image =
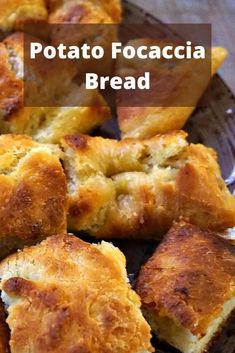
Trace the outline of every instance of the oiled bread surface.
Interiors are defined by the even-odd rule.
[[[79,352],[102,353],[144,353],[153,352],[150,342],[150,328],[141,314],[139,298],[127,282],[125,266],[125,257],[119,250],[110,244],[104,242],[98,245],[92,245],[84,242],[73,236],[67,235],[51,236],[45,241],[38,245],[17,253],[4,260],[0,266],[0,276],[2,280],[3,299],[7,307],[8,315],[7,322],[11,331],[11,353],[45,353],[64,353]]]
[[[196,335],[203,336],[208,330],[210,326],[220,313],[225,303],[235,297],[235,246],[217,235],[210,232],[201,230],[199,227],[181,222],[173,226],[153,255],[141,269],[136,285],[136,289],[142,300],[143,307],[151,312],[152,316],[163,317],[167,317],[173,320]]]
[[[28,137],[20,135],[1,135],[0,138],[0,257],[4,256],[10,251],[17,249],[28,243],[35,243],[37,239],[51,235],[57,232],[64,232],[66,229],[67,195],[66,179],[60,161],[62,154],[59,148],[55,145],[40,144],[33,141]]]

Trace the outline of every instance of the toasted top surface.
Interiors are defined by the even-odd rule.
[[[53,100],[54,95],[60,93],[62,94],[71,81],[73,73],[62,69],[66,66],[62,63],[60,72],[61,74],[59,78],[58,77],[59,68],[55,65],[50,65],[52,64],[45,65],[46,60],[41,65],[41,61],[28,61],[24,63],[27,68],[28,76],[24,76],[23,64],[24,48],[24,42],[36,39],[21,32],[17,32],[7,37],[0,44],[0,72],[2,72],[2,79],[0,83],[1,90],[0,103],[0,113],[6,121],[10,120],[19,110],[23,108],[24,95],[23,86],[23,78],[27,79],[28,83],[28,92],[30,88],[32,97],[39,95],[39,94],[45,96],[45,101]],[[50,68],[50,80],[46,80],[49,70]],[[58,88],[61,79],[63,82],[63,86]],[[41,42],[43,46],[45,43]]]
[[[23,65],[22,61],[23,53],[22,36],[19,34],[15,34],[14,37],[10,37],[7,41],[0,43],[0,74],[1,78],[0,85],[0,115],[5,116],[10,116],[13,112],[22,107],[23,83],[22,79],[23,75]],[[12,52],[12,40],[14,43],[14,52]]]
[[[193,334],[200,335],[205,334],[213,320],[219,316],[225,302],[235,297],[235,246],[213,233],[199,229],[198,227],[183,222],[176,225],[171,229],[153,255],[141,269],[136,285],[136,289],[142,300],[143,307],[159,317],[168,317],[190,330]]]
[[[90,245],[73,236],[65,235],[51,236],[45,241],[34,247],[28,248],[9,257],[0,264],[0,276],[2,280],[3,299],[8,308],[8,317],[7,321],[11,331],[11,337],[10,344],[12,353],[41,353],[85,352],[94,353],[127,353],[152,352],[150,341],[150,328],[141,314],[139,298],[127,282],[124,255],[116,248],[110,244],[103,242],[99,245]]]
[[[120,141],[82,135],[70,136],[66,137],[63,143],[64,153],[64,165],[68,180],[69,202],[69,216],[70,228],[78,230],[84,230],[99,237],[155,237],[156,233],[163,234],[171,227],[173,220],[177,220],[181,217],[206,228],[215,229],[225,229],[235,223],[235,199],[228,191],[221,175],[215,152],[211,149],[201,145],[188,144],[185,132],[173,132],[165,135],[158,135],[150,139],[142,140],[134,140],[128,139]]]
[[[53,156],[56,156],[58,159],[62,157],[62,152],[57,145],[47,144],[41,144],[34,141],[28,136],[20,135],[8,134],[0,135],[0,172],[6,171],[6,168],[9,168],[8,173],[12,171],[10,170],[14,165],[14,161],[18,161],[28,153],[36,152],[40,152],[49,153]]]
[[[66,184],[65,176],[59,160],[62,156],[60,149],[55,145],[35,143],[31,138],[20,135],[0,135],[0,235],[1,241],[0,254],[9,248],[14,247],[22,246],[22,243],[52,234],[57,231],[64,232],[66,225],[66,211],[67,207]],[[11,237],[15,238],[11,244]],[[7,243],[4,246],[4,238]]]

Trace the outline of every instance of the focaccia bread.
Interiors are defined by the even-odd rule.
[[[155,93],[156,97],[158,97],[159,105],[154,104],[150,107],[146,107],[142,102],[142,107],[136,107],[118,106],[118,119],[122,138],[148,138],[160,133],[164,133],[182,128],[194,110],[199,100],[209,83],[210,78],[208,74],[209,66],[199,60],[180,60],[173,62],[173,60],[163,60],[150,60],[146,63],[146,67],[143,69],[143,61],[139,60],[131,60],[120,59],[118,73],[121,75],[133,74],[137,76],[145,71],[152,71],[156,76],[152,75],[153,79],[152,85],[156,86]],[[211,49],[211,77],[215,74],[227,56],[227,50],[220,47],[216,47]],[[142,45],[150,46],[155,45],[164,46],[166,43],[148,39],[138,39],[127,43],[137,48]],[[135,99],[142,92],[135,91]],[[185,102],[185,106],[181,106],[180,102]]]
[[[18,30],[20,28],[25,24],[30,23],[42,23],[46,21],[48,15],[45,0],[0,0],[0,31],[6,32],[6,33]]]
[[[189,224],[181,223],[175,225],[166,236],[153,255],[141,269],[136,285],[136,289],[142,300],[142,306],[154,332],[161,338],[184,353],[204,353],[212,345],[235,310],[235,246],[217,235]]]
[[[110,110],[106,103],[97,90],[88,92],[86,91],[84,85],[80,86],[72,82],[73,72],[73,68],[69,67],[69,69],[62,67],[58,74],[58,67],[50,71],[51,76],[49,82],[46,78],[47,71],[44,66],[27,67],[28,71],[31,67],[32,72],[37,77],[36,81],[32,81],[30,88],[35,97],[44,97],[45,103],[57,101],[59,96],[62,107],[24,107],[23,78],[23,33],[15,33],[7,38],[3,43],[0,43],[0,74],[2,78],[0,85],[0,133],[7,133],[26,134],[31,136],[36,140],[40,142],[53,143],[58,143],[64,135],[78,132],[87,133],[107,120],[111,115]],[[75,101],[81,106],[73,106]]]
[[[118,26],[110,24],[115,24],[121,22],[121,5],[119,0],[110,1],[110,0],[58,0],[51,0],[50,13],[48,20],[50,24],[56,24],[65,23],[72,26],[58,26],[51,26],[51,42],[54,47],[58,47],[62,42],[67,48],[75,46],[80,48],[86,43],[91,49],[97,46],[102,47],[104,54],[101,60],[97,60],[91,57],[89,60],[84,59],[81,57],[73,62],[70,59],[70,65],[74,65],[80,81],[85,82],[87,73],[95,73],[99,76],[112,76],[115,72],[115,62],[112,58],[112,43],[118,42]],[[77,23],[81,26],[76,26]]]
[[[140,312],[140,298],[131,288],[128,282],[125,267],[125,257],[116,247],[106,242],[96,245],[86,243],[73,236],[67,235],[59,235],[50,237],[37,246],[25,249],[5,259],[0,266],[2,297],[7,309],[8,315],[7,322],[10,328],[10,343],[11,353],[70,353],[74,352],[107,353],[148,353],[153,351],[150,341],[150,328]]]
[[[119,141],[82,135],[68,136],[61,142],[64,150],[64,158],[63,162],[68,181],[69,203],[69,212],[68,225],[70,230],[77,231],[82,230],[96,237],[109,238],[135,237],[154,238],[163,234],[171,227],[173,220],[177,220],[181,217],[206,228],[222,230],[235,225],[235,198],[229,192],[221,176],[215,152],[211,149],[199,144],[189,144],[186,140],[186,132],[174,132],[164,135],[159,135],[147,140],[127,140]]]
[[[7,33],[19,30],[23,30],[25,24],[41,24],[49,22],[50,23],[64,23],[68,22],[77,23],[120,23],[122,10],[120,0],[50,0],[0,0],[0,31]]]
[[[38,240],[56,233],[57,232],[64,232],[66,228],[67,196],[66,179],[59,159],[62,158],[62,152],[56,145],[42,144],[34,142],[31,138],[20,135],[1,135],[0,138],[0,257],[5,256],[14,250],[22,247],[27,244],[34,244]]]
[[[48,0],[49,6],[49,17],[48,19],[49,23],[67,23],[98,24],[102,24],[106,23],[108,24],[117,23],[121,22],[122,13],[121,2],[120,0],[59,0]]]

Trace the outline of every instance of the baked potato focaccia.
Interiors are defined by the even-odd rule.
[[[62,153],[58,147],[54,145],[35,143],[31,138],[20,135],[1,135],[0,138],[0,257],[6,256],[12,251],[22,247],[27,244],[34,244],[38,240],[58,232],[65,232],[66,228],[67,198],[66,181],[64,173],[59,159],[62,157]]]
[[[141,298],[143,310],[151,325],[152,329],[159,337],[184,353],[205,353],[215,342],[223,328],[232,316],[235,309],[235,246],[219,236],[208,231],[204,231],[197,227],[189,224],[181,223],[176,225],[171,229],[153,255],[141,269],[136,285],[136,289]]]
[[[51,76],[49,82],[47,79],[47,70],[43,67],[36,66],[27,68],[32,70],[33,74],[37,77],[27,89],[34,94],[37,104],[37,96],[44,97],[46,103],[51,102],[52,107],[43,107],[32,105],[35,107],[24,107],[23,76],[23,33],[15,33],[4,40],[0,45],[0,74],[2,78],[0,85],[0,132],[4,133],[25,134],[31,136],[36,140],[40,142],[51,143],[58,143],[62,137],[68,134],[80,132],[87,133],[107,120],[111,115],[110,110],[103,98],[97,90],[93,91],[87,92],[84,85],[79,86],[72,82],[73,76],[73,68],[62,67],[58,75],[58,67],[50,71]],[[59,96],[61,107],[57,106],[53,107],[53,103]],[[25,41],[29,37],[25,37]]]
[[[127,60],[120,58],[118,66],[118,73],[122,76],[129,74],[138,76],[145,71],[149,71],[152,76],[151,84],[155,87],[155,96],[160,103],[152,104],[151,107],[147,107],[142,103],[140,107],[119,106],[118,111],[118,116],[121,133],[122,138],[148,138],[160,133],[164,133],[182,128],[195,108],[199,100],[209,83],[210,79],[208,72],[210,64],[206,64],[201,60],[190,60],[186,59],[173,62],[173,60],[149,60],[144,68],[142,60]],[[227,56],[227,50],[220,47],[215,47],[211,49],[211,55],[208,56],[208,60],[211,59],[211,77],[215,74]],[[170,43],[147,39],[139,39],[131,41],[127,44],[137,48],[142,45],[146,45],[148,47],[152,45],[157,45],[161,47]],[[142,93],[137,91],[135,94],[135,99],[140,93],[140,102]],[[183,102],[186,106],[181,106]]]
[[[105,24],[120,23],[122,15],[121,0],[61,0],[48,0],[49,8],[49,17],[48,19],[49,23],[67,23],[98,24]]]
[[[65,235],[51,236],[37,246],[25,249],[5,259],[0,266],[2,297],[6,307],[8,315],[7,322],[10,329],[10,343],[11,353],[23,353],[27,352],[48,353],[82,352],[103,353],[149,353],[153,351],[150,341],[150,328],[140,312],[140,300],[138,296],[129,285],[125,268],[125,257],[117,248],[106,242],[96,245],[86,243],[73,236]]]
[[[215,152],[211,149],[199,144],[189,144],[186,140],[186,132],[174,132],[163,135],[158,135],[150,139],[142,140],[127,140],[119,141],[82,135],[68,136],[63,140],[62,144],[64,151],[64,166],[68,181],[69,203],[69,229],[78,231],[82,230],[97,237],[110,238],[134,237],[153,238],[160,236],[170,228],[173,221],[182,217],[203,227],[218,230],[222,230],[235,225],[235,198],[229,193],[221,176]]]
[[[50,23],[87,23],[91,24],[104,23],[120,23],[122,10],[120,0],[41,0],[0,0],[0,31],[7,33],[19,30],[23,30],[25,24],[41,24],[49,22]]]

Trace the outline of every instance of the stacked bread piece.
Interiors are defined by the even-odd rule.
[[[49,238],[36,246],[26,249],[11,256],[2,262],[0,269],[2,292],[2,298],[6,306],[8,314],[7,322],[11,331],[10,348],[12,353],[39,352],[54,352],[58,353],[71,352],[87,352],[98,353],[102,352],[139,353],[149,353],[153,351],[150,341],[150,328],[141,314],[139,297],[130,287],[126,275],[124,255],[111,244],[104,242],[98,245],[86,243],[71,235],[56,235]]]
[[[69,207],[68,218],[68,226],[70,230],[77,231],[82,230],[99,238],[121,238],[125,237],[142,238],[160,238],[171,226],[174,220],[185,219],[205,228],[221,231],[235,225],[235,198],[231,195],[222,179],[215,152],[211,149],[199,144],[189,144],[186,139],[186,132],[179,131],[153,137],[149,139],[141,140],[127,139],[120,141],[82,135],[68,136],[63,140],[62,145],[64,152],[64,167],[68,182]]]
[[[142,139],[151,137],[158,134],[180,129],[183,127],[194,110],[200,98],[207,87],[211,77],[215,74],[228,55],[227,50],[221,47],[212,47],[208,52],[205,60],[192,60],[185,59],[181,60],[173,59],[169,61],[165,59],[155,60],[145,60],[143,65],[143,60],[128,60],[121,57],[118,61],[118,73],[122,76],[130,74],[137,76],[145,70],[151,72],[151,84],[154,89],[155,96],[149,99],[149,106],[142,103],[141,98],[143,93],[139,89],[135,95],[135,101],[141,101],[140,106],[134,106],[128,107],[126,103],[118,107],[118,117],[122,138],[138,138]],[[142,45],[149,47],[156,45],[161,48],[169,44],[169,41],[150,39],[135,39],[126,44],[137,48]],[[153,94],[153,90],[150,90],[150,94]],[[173,41],[172,46],[176,45]]]
[[[214,233],[200,229],[196,226],[181,222],[171,229],[153,255],[141,269],[136,285],[136,289],[141,298],[144,312],[150,323],[153,330],[162,339],[166,341],[183,353],[200,353],[209,351],[224,328],[230,320],[234,320],[235,300],[235,246]]]
[[[86,91],[83,86],[74,82],[74,68],[61,67],[60,76],[51,70],[51,87],[45,89],[46,70],[36,70],[37,79],[32,87],[34,93],[53,100],[62,97],[63,107],[42,106],[31,108],[24,106],[23,40],[20,31],[5,38],[0,44],[0,166],[0,262],[1,296],[5,310],[0,306],[0,353],[147,353],[154,352],[151,342],[151,328],[158,337],[184,353],[203,353],[214,345],[216,337],[231,317],[235,307],[235,246],[219,234],[235,226],[235,198],[228,190],[222,178],[215,151],[200,144],[188,143],[186,132],[173,130],[181,129],[192,112],[209,81],[200,80],[204,72],[184,61],[181,65],[169,68],[164,61],[151,70],[159,70],[164,77],[172,76],[176,86],[174,98],[167,96],[169,107],[118,107],[118,118],[123,140],[119,141],[105,138],[85,135],[105,122],[111,115],[109,107],[98,91]],[[119,0],[2,0],[0,4],[0,29],[4,35],[23,29],[26,23],[79,23],[83,24],[116,23],[121,22],[121,5]],[[86,234],[100,240],[127,238],[160,240],[167,234],[153,255],[141,269],[134,291],[128,282],[125,257],[118,248],[105,241],[98,244],[87,243],[68,233],[72,231],[81,236]],[[224,48],[214,48],[212,52],[212,75],[217,71],[227,54]],[[177,107],[177,100],[190,85],[188,92],[194,103],[189,107]],[[129,65],[121,61],[119,65],[120,73],[137,72],[142,69],[137,64]],[[146,44],[148,40],[135,40],[132,45]],[[77,100],[78,106],[69,106],[70,99]]]
[[[1,92],[0,107],[0,128],[2,133],[7,133],[26,134],[33,137],[37,141],[45,143],[58,143],[65,134],[78,133],[87,133],[107,120],[110,116],[110,110],[103,98],[98,91],[90,91],[90,93],[85,90],[84,85],[79,85],[73,82],[74,69],[63,63],[49,70],[45,68],[38,65],[31,67],[27,64],[27,70],[31,69],[35,78],[27,89],[31,92],[32,98],[38,96],[43,97],[42,102],[45,102],[45,107],[38,106],[34,107],[24,107],[24,101],[25,97],[23,89],[23,60],[24,42],[32,37],[25,36],[23,40],[23,33],[14,33],[3,41],[0,45],[0,71],[3,78],[0,83]],[[48,81],[46,75],[50,72],[50,80]],[[74,106],[74,102],[80,104],[80,106]],[[58,99],[61,105],[55,104]],[[53,106],[48,106],[49,101]]]

